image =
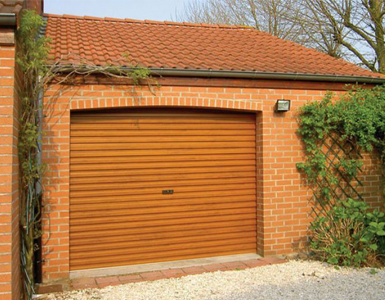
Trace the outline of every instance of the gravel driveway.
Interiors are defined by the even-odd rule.
[[[333,267],[319,262],[299,261],[290,261],[284,264],[272,265],[244,270],[207,273],[179,278],[165,279],[156,281],[133,283],[117,286],[112,286],[101,289],[91,289],[48,295],[45,299],[58,299],[94,300],[98,299],[109,300],[118,300],[122,299],[131,300],[172,300],[176,299],[193,300],[207,300],[212,299],[219,300],[243,300],[256,299],[277,300],[304,299],[315,300],[319,299],[333,300],[337,299],[344,300],[350,299],[355,300],[385,300],[385,269],[376,270],[377,274],[371,274],[370,269],[343,269],[337,270]]]

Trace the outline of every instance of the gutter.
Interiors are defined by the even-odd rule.
[[[42,164],[42,139],[43,117],[43,90],[40,90],[38,96],[38,108],[37,112],[38,124],[38,137],[36,157],[38,165],[41,166]],[[42,273],[43,275],[42,268],[43,263],[42,250],[42,237],[40,236],[34,240],[38,247],[34,252],[35,259],[34,260],[34,279],[35,283],[42,283]],[[40,209],[40,215],[42,211],[42,194],[43,190],[42,185],[42,178],[35,181],[35,187],[37,196],[38,194],[38,198]],[[39,76],[39,81],[41,80]],[[41,227],[41,222],[39,224]]]
[[[0,26],[16,27],[17,23],[17,18],[15,13],[0,13]]]
[[[321,75],[311,74],[283,73],[268,73],[244,71],[227,71],[205,70],[194,70],[154,68],[149,68],[152,75],[169,76],[197,77],[220,78],[229,78],[260,79],[281,80],[304,81],[334,82],[359,83],[385,84],[385,78],[360,77],[356,76]]]
[[[191,77],[220,78],[231,78],[254,79],[279,80],[300,81],[326,82],[345,83],[349,83],[353,84],[357,83],[378,84],[385,84],[385,77],[381,78],[354,76],[324,75],[292,73],[269,73],[253,71],[223,71],[213,70],[183,69],[150,68],[148,69],[151,75],[160,76]],[[62,65],[57,66],[53,69],[57,72],[69,73],[75,70],[82,72],[86,72],[91,70],[91,68],[86,66]],[[121,70],[128,71],[132,71],[137,68],[121,67]],[[106,69],[106,71],[110,71],[114,73],[118,73],[117,68],[114,67],[110,70]],[[97,71],[92,72],[97,74]]]

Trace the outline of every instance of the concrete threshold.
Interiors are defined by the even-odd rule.
[[[70,272],[70,279],[89,277],[99,277],[130,274],[147,272],[163,270],[168,269],[177,269],[189,267],[209,265],[218,263],[237,262],[263,258],[255,253],[250,253],[248,254],[243,254],[224,256],[211,257],[194,259],[171,261],[164,262],[143,264],[126,266],[106,268],[91,269],[85,270],[74,271]]]

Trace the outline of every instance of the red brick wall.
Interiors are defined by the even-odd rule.
[[[17,150],[18,118],[17,105],[14,94],[15,52],[14,46],[0,46],[0,153],[0,299],[20,299],[20,277],[19,254],[19,215],[18,192],[18,165]]]
[[[297,124],[295,116],[298,108],[308,102],[321,100],[326,90],[251,88],[204,87],[172,86],[163,84],[153,95],[147,88],[138,88],[134,90],[131,86],[117,85],[84,85],[73,87],[54,86],[45,93],[45,126],[46,133],[43,143],[44,159],[49,165],[45,180],[45,209],[43,250],[45,262],[43,268],[45,281],[68,277],[69,273],[69,170],[70,110],[107,108],[116,107],[160,106],[173,107],[203,107],[215,109],[245,110],[257,113],[257,158],[258,252],[263,255],[294,253],[306,243],[310,208],[308,200],[311,194],[296,168],[296,163],[303,160],[303,151],[300,139],[296,134]],[[278,114],[274,112],[274,105],[277,99],[292,99],[292,107],[290,112]],[[369,188],[372,202],[378,202],[381,194]],[[378,177],[368,174],[369,185],[374,185]],[[373,169],[371,174],[378,174],[377,170]]]
[[[374,154],[370,154],[364,153],[362,158],[363,163],[362,172],[360,172],[359,180],[365,184],[357,189],[362,195],[366,202],[368,202],[371,206],[376,208],[380,207],[384,208],[385,203],[378,200],[384,188],[381,171],[379,167],[382,165],[378,155]]]
[[[44,9],[44,1],[42,0],[28,0],[24,2],[24,4],[25,8],[29,10],[35,10],[38,14],[42,14]]]

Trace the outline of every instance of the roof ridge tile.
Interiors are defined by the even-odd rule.
[[[166,24],[162,21],[150,20],[144,20],[144,23],[149,24],[156,24],[163,25]]]
[[[144,20],[139,20],[126,18],[125,17],[124,21],[130,23],[144,23]]]
[[[87,16],[79,16],[66,14],[60,15],[56,14],[44,13],[44,17],[59,18],[80,19],[100,21],[118,22],[135,23],[142,23],[158,25],[182,26],[202,27],[207,28],[218,28],[241,29],[255,29],[254,27],[245,25],[235,25],[219,24],[199,23],[181,22],[167,21],[145,20],[140,20],[127,18],[123,19],[119,18],[104,17],[104,18],[99,17]]]
[[[105,18],[90,16],[83,16],[85,17],[81,18],[82,19],[88,20],[103,21]]]
[[[74,19],[83,19],[86,17],[82,16],[78,16],[72,15],[63,14],[62,16],[65,18]],[[60,17],[59,15],[58,17]]]
[[[163,23],[167,25],[185,25],[184,21],[182,24],[182,22],[168,21],[164,21]]]
[[[181,23],[179,23],[185,26],[188,26],[198,27],[202,26],[198,23],[194,23],[185,22]]]
[[[125,22],[125,19],[114,18],[110,17],[106,17],[104,18],[103,19],[103,20],[108,21],[119,22],[123,22],[121,21]]]
[[[218,25],[206,23],[201,23],[199,24],[203,27],[218,27]]]

